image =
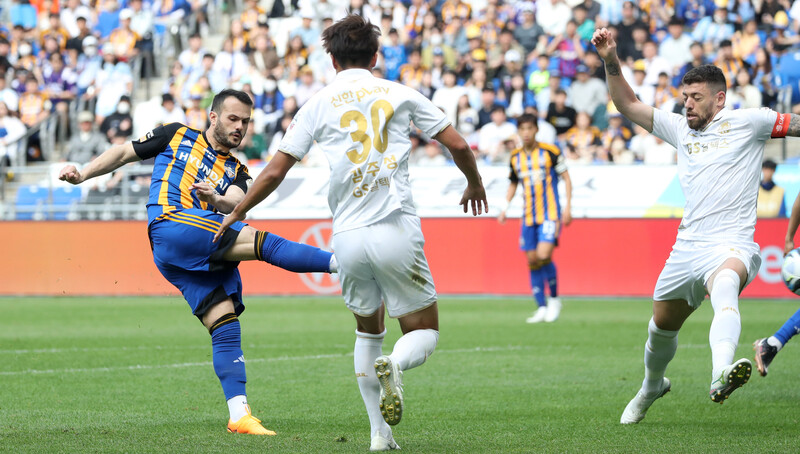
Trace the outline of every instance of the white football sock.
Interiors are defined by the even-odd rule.
[[[645,370],[645,377],[642,386],[643,391],[647,394],[651,394],[660,391],[667,366],[674,356],[677,349],[678,341],[678,331],[663,330],[657,327],[652,317],[648,325],[648,339],[645,346],[644,358]]]
[[[239,395],[231,398],[227,400],[228,408],[229,406],[230,420],[236,422],[240,419],[251,412],[247,403],[246,395]]]
[[[372,436],[379,432],[385,435],[391,435],[391,430],[381,414],[379,406],[380,390],[380,385],[375,372],[374,365],[376,358],[382,355],[382,346],[386,330],[379,334],[369,334],[356,331],[357,336],[354,348],[354,367],[358,386],[368,414]]]
[[[418,329],[410,332],[404,335],[395,343],[390,359],[403,371],[416,367],[424,363],[428,357],[432,354],[438,342],[439,331],[431,329]]]
[[[738,308],[738,297],[740,285],[740,279],[737,273],[730,269],[723,269],[716,274],[710,295],[711,303],[714,310],[714,314],[709,333],[709,342],[712,354],[712,380],[718,376],[724,368],[733,363],[735,353],[741,331],[741,319]]]
[[[768,345],[772,346],[777,348],[778,352],[783,346],[783,344],[774,336],[770,336],[767,340]]]

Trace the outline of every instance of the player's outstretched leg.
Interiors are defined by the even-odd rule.
[[[791,338],[800,332],[800,310],[797,310],[774,335],[764,339],[757,340],[754,344],[756,364],[761,375],[766,377],[768,367],[776,355]]]
[[[209,331],[212,337],[213,361],[214,368],[222,386],[229,407],[230,419],[227,428],[229,432],[262,435],[276,435],[276,433],[263,427],[261,421],[251,415],[245,393],[246,376],[243,352],[241,348],[241,330],[237,316],[233,313],[223,315],[209,326]]]
[[[392,353],[388,356],[384,355],[377,358],[374,365],[381,386],[380,393],[380,408],[385,421],[390,425],[395,425],[400,422],[403,411],[403,382],[402,377],[403,371],[419,366],[432,354],[438,342],[439,332],[433,329],[417,329],[406,333],[396,342]]]
[[[743,359],[733,362],[734,356],[741,330],[741,319],[738,308],[738,297],[740,286],[740,277],[734,270],[726,268],[719,271],[714,279],[710,297],[714,315],[709,334],[709,342],[712,354],[712,380],[709,393],[711,400],[718,403],[723,403],[733,391],[748,382],[753,367],[748,359]]]
[[[677,349],[677,339],[678,331],[665,330],[657,327],[652,317],[648,325],[648,339],[645,346],[644,362],[645,366],[645,378],[641,388],[625,408],[620,420],[621,424],[636,424],[644,418],[649,407],[658,399],[671,390],[671,382],[664,376],[667,366],[674,356]]]
[[[259,230],[255,235],[254,245],[256,258],[289,271],[300,273],[313,272],[323,272],[330,273],[337,272],[337,264],[333,254],[315,247],[287,240],[277,235]]]
[[[400,448],[393,438],[391,427],[384,420],[379,406],[380,398],[380,384],[374,367],[375,361],[382,353],[382,346],[386,330],[379,334],[364,333],[357,330],[354,351],[354,365],[358,386],[367,411],[370,423],[370,432],[371,436],[370,451],[383,451]]]

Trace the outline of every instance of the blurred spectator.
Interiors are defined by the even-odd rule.
[[[479,109],[477,110],[478,118],[477,129],[480,129],[487,124],[492,123],[492,113],[495,107],[497,107],[495,91],[490,87],[483,87],[480,93],[480,100]],[[470,97],[470,104],[473,104]]]
[[[708,63],[706,59],[704,49],[702,44],[694,41],[690,47],[691,60],[682,67],[673,79],[673,85],[677,86],[681,81],[684,75],[690,70],[694,68]]]
[[[404,47],[400,42],[400,38],[396,29],[392,28],[389,32],[389,44],[382,46],[381,51],[384,59],[385,73],[385,78],[394,81],[399,79],[401,66],[407,62],[405,45]]]
[[[17,112],[18,107],[19,103],[19,94],[14,90],[7,86],[6,78],[4,74],[0,79],[0,102],[4,103],[7,109],[12,112]]]
[[[249,63],[246,55],[239,50],[235,50],[231,38],[227,38],[223,42],[221,51],[215,56],[212,71],[221,75],[225,79],[227,84],[235,83],[239,82],[249,69]]]
[[[632,79],[629,83],[634,93],[640,101],[653,107],[655,99],[655,89],[653,85],[650,85],[645,82],[646,76],[646,65],[644,60],[637,60],[633,66],[633,74]]]
[[[622,12],[623,4],[618,0],[597,0],[597,2],[600,6],[600,12],[596,19],[598,26],[611,26],[616,27],[622,20]]]
[[[789,29],[789,22],[788,17],[785,11],[780,11],[775,14],[772,24],[773,28],[772,34],[769,37],[768,44],[772,46],[771,51],[778,55],[782,53],[800,42],[800,35],[797,34],[797,30],[793,30]]]
[[[597,78],[590,77],[588,67],[581,64],[576,68],[576,80],[569,86],[569,97],[572,101],[572,107],[578,112],[584,112],[593,117],[598,108],[605,105],[608,101],[608,91],[605,83]]]
[[[557,36],[562,35],[566,31],[567,23],[572,17],[572,12],[570,7],[562,0],[536,0],[536,19],[538,23],[549,36]]]
[[[68,105],[77,95],[77,74],[73,74],[65,68],[63,57],[60,53],[54,53],[49,57],[48,64],[42,70],[43,93],[51,102],[57,111],[66,117]]]
[[[77,50],[80,55],[83,51],[83,43],[84,39],[90,36],[95,37],[91,34],[91,30],[85,16],[78,16],[75,20],[74,24],[77,31],[71,38],[67,40],[66,47],[67,50],[73,49]],[[96,44],[96,37],[95,39],[95,46]]]
[[[676,0],[676,17],[684,21],[684,22],[689,29],[694,29],[701,18],[710,17],[716,8],[716,6],[713,0]]]
[[[426,68],[421,65],[421,56],[419,48],[415,48],[408,54],[408,62],[399,68],[399,82],[404,85],[411,87],[415,89],[419,89],[423,74]]]
[[[733,46],[733,56],[751,63],[754,59],[756,50],[762,45],[761,38],[757,30],[757,24],[755,20],[750,20],[746,22],[741,30],[735,32],[731,39]]]
[[[119,28],[119,6],[116,0],[98,0],[98,4],[102,5],[100,13],[97,16],[97,22],[94,27],[94,31],[100,39],[104,40],[108,38],[114,29]]]
[[[592,120],[591,116],[585,112],[579,112],[576,114],[575,125],[564,133],[564,141],[568,148],[574,152],[577,156],[586,157],[592,162],[600,149],[600,131],[591,124]]]
[[[759,108],[763,106],[762,101],[762,96],[760,90],[751,83],[749,70],[741,67],[736,76],[735,82],[731,90],[729,90],[726,99],[726,105],[735,108]]]
[[[481,127],[479,133],[478,148],[481,154],[488,156],[492,161],[496,158],[499,151],[498,146],[504,141],[513,137],[516,133],[516,127],[511,123],[507,121],[505,110],[502,106],[493,106],[491,113],[491,122]]]
[[[535,106],[527,106],[524,112],[536,116],[538,119],[538,131],[535,137],[538,142],[552,144],[556,144],[558,140],[555,128],[548,122],[540,116],[538,111]]]
[[[644,83],[650,85],[656,85],[660,74],[665,73],[671,78],[673,71],[672,65],[664,58],[658,55],[658,45],[652,41],[646,41],[643,46],[643,58],[646,69],[646,74]]]
[[[119,26],[112,31],[107,41],[112,44],[114,55],[121,61],[128,61],[139,52],[136,46],[140,36],[131,29],[131,22],[134,14],[131,9],[125,8],[119,12]]]
[[[783,188],[775,184],[773,178],[777,165],[772,159],[765,159],[762,164],[762,177],[759,189],[757,203],[757,216],[761,218],[765,218],[786,217],[785,192]]]
[[[98,74],[94,85],[97,98],[95,109],[95,114],[100,121],[114,112],[119,101],[123,95],[128,95],[132,92],[133,81],[131,68],[129,64],[118,60],[113,52],[113,46],[109,43],[105,43],[102,49],[103,61],[103,65]]]
[[[78,114],[78,125],[79,129],[77,133],[72,135],[68,143],[66,159],[68,161],[83,164],[87,163],[102,153],[107,148],[108,143],[102,134],[94,130],[94,118],[91,112],[87,111],[83,111]]]
[[[615,138],[612,142],[607,156],[601,153],[597,157],[596,163],[612,163],[620,165],[629,165],[635,163],[635,156],[628,148],[624,140],[620,138]]]
[[[266,140],[263,134],[259,134],[255,132],[255,128],[248,128],[242,141],[237,149],[245,157],[242,161],[246,163],[251,160],[262,160],[266,157],[267,145]]]
[[[629,49],[634,42],[633,37],[635,29],[649,30],[647,24],[640,19],[638,9],[633,1],[627,0],[622,3],[621,20],[616,26],[617,34],[616,40],[618,44],[618,53],[620,58],[624,60],[632,54]]]
[[[736,80],[737,75],[740,69],[744,69],[749,70],[749,65],[741,59],[734,56],[731,41],[725,38],[719,45],[719,49],[717,58],[714,64],[720,68],[725,76],[727,82],[727,86],[730,90]]]
[[[203,47],[203,39],[199,33],[195,33],[189,37],[188,42],[189,47],[181,52],[178,59],[185,73],[189,74],[202,69],[202,60],[204,56],[209,54]],[[210,54],[212,57],[213,62],[213,54]]]
[[[422,155],[417,157],[415,164],[421,166],[442,166],[446,165],[447,161],[438,142],[433,140],[424,145],[424,146]]]
[[[713,12],[713,16],[707,16],[702,18],[696,25],[692,34],[693,38],[697,41],[712,43],[714,46],[719,45],[722,41],[731,39],[734,33],[734,29],[733,25],[727,22],[727,10],[724,8],[719,8]]]
[[[647,165],[672,165],[676,163],[676,159],[677,151],[670,145],[654,135],[648,132],[640,126],[634,125],[635,135],[631,138],[629,148],[635,156],[637,161],[640,161]]]
[[[280,59],[272,41],[267,34],[259,34],[254,41],[254,49],[249,53],[248,58],[250,67],[255,68],[261,75],[265,77],[280,64]]]
[[[258,0],[246,0],[244,10],[240,15],[239,20],[245,30],[255,30],[262,17],[266,18],[266,10],[258,5]]]
[[[773,106],[777,98],[775,75],[772,68],[772,60],[767,50],[762,47],[757,50],[755,56],[755,63],[751,70],[751,81],[761,93],[763,105],[769,107]]]
[[[238,52],[246,52],[246,49],[250,40],[250,35],[239,20],[233,20],[230,25],[229,33],[226,39],[231,41],[231,52],[235,51]]]
[[[301,14],[302,22],[300,27],[292,30],[289,35],[290,39],[299,36],[302,40],[305,47],[309,49],[315,45],[319,39],[320,34],[320,30],[313,25],[314,18],[314,13],[310,11],[302,11]]]
[[[303,66],[300,70],[300,76],[295,95],[298,107],[302,107],[312,96],[324,87],[321,83],[314,78],[313,70],[308,66]]]
[[[606,153],[610,152],[612,142],[616,139],[621,139],[626,143],[630,140],[632,135],[630,130],[623,123],[624,119],[621,113],[613,106],[613,102],[609,102],[611,107],[608,110],[608,119],[609,125],[607,129],[601,133],[601,145]]]
[[[563,135],[571,128],[575,125],[577,113],[575,109],[567,105],[566,106],[567,94],[563,89],[559,88],[555,91],[547,112],[546,119],[555,129],[560,140],[563,140]]]
[[[544,54],[540,54],[536,60],[536,70],[530,73],[528,81],[528,89],[534,92],[534,94],[538,94],[543,89],[549,85],[550,73],[549,69],[550,59],[548,55]]]
[[[49,37],[55,40],[58,46],[59,50],[64,50],[66,46],[67,41],[70,37],[69,32],[61,25],[60,16],[58,13],[49,13],[49,27],[40,33],[40,42],[43,47],[45,42]]]
[[[679,93],[671,84],[671,79],[666,72],[662,72],[659,76],[654,92],[654,100],[653,107],[671,112],[675,104],[675,100],[679,97]]]
[[[7,105],[4,101],[0,101],[0,165],[15,166],[24,164],[18,160],[21,158],[19,151],[19,145],[18,141],[26,134],[27,130],[26,126],[17,118],[13,116]]]
[[[514,29],[514,37],[519,44],[524,48],[524,55],[528,55],[538,47],[544,49],[547,39],[544,30],[535,20],[535,3],[531,2],[525,2],[521,8],[522,18],[522,23]]]
[[[549,73],[548,82],[548,86],[540,90],[535,96],[536,108],[544,119],[547,115],[548,110],[556,91],[561,88],[561,78],[559,70],[554,70]]]
[[[430,71],[426,70],[423,74],[418,91],[424,96],[430,100],[433,96],[436,90],[433,86],[432,75]]]
[[[594,20],[587,17],[587,9],[581,4],[579,4],[573,8],[573,18],[577,26],[576,32],[577,34],[583,42],[588,43],[591,39],[596,28],[596,25]]]
[[[25,82],[25,92],[20,96],[19,103],[19,113],[21,121],[29,128],[33,127],[38,123],[47,117],[51,108],[51,103],[45,94],[41,92],[37,80],[30,75]]]
[[[131,136],[133,131],[133,119],[131,115],[131,102],[130,97],[126,95],[121,97],[115,111],[104,119],[99,127],[100,133],[110,142],[114,136],[121,135],[127,138]]]
[[[526,89],[524,76],[520,73],[516,73],[511,79],[511,86],[507,94],[508,105],[507,110],[507,114],[513,118],[515,118],[524,113],[525,107],[534,104],[532,97],[525,97],[529,93]]]
[[[684,31],[683,22],[679,17],[673,17],[668,24],[667,29],[669,33],[659,45],[658,54],[668,62],[672,69],[671,73],[677,74],[683,66],[691,60],[692,56],[690,51],[693,41],[691,37]]]
[[[571,78],[575,76],[577,66],[584,57],[584,47],[577,32],[577,25],[573,20],[569,20],[566,25],[565,32],[555,36],[548,46],[546,52],[550,55],[558,58],[559,65],[558,68],[560,70],[562,77]]]
[[[457,118],[458,104],[466,92],[464,87],[456,84],[457,82],[455,71],[448,70],[442,75],[443,86],[435,92],[431,100],[437,107],[441,108],[453,125],[457,125]]]
[[[162,109],[159,123],[166,124],[176,122],[185,124],[187,121],[184,110],[177,105],[173,96],[169,94],[163,94],[161,103]]]
[[[215,58],[213,54],[207,53],[201,58],[201,65],[190,73],[185,82],[181,91],[181,99],[187,99],[192,89],[197,85],[201,78],[206,78],[210,85],[211,91],[217,93],[227,86],[227,82],[226,75],[215,68]]]
[[[620,59],[629,65],[635,61],[644,58],[644,50],[645,44],[649,39],[649,34],[647,30],[644,26],[637,26],[633,28],[631,41],[628,41],[622,48],[622,53],[619,55]]]
[[[445,24],[450,24],[455,17],[466,21],[472,18],[472,5],[461,0],[445,0],[442,5],[440,13],[442,20]]]
[[[458,98],[456,115],[457,119],[455,125],[456,129],[465,137],[470,144],[474,143],[477,144],[476,130],[476,126],[478,123],[478,114],[476,110],[470,106],[468,95],[462,95]]]

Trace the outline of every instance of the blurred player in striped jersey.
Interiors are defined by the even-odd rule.
[[[488,208],[485,192],[474,157],[468,145],[449,122],[445,114],[419,92],[403,85],[374,77],[369,70],[375,66],[379,46],[380,30],[361,16],[349,15],[322,32],[324,45],[338,74],[331,84],[313,96],[296,114],[272,160],[255,181],[249,193],[224,221],[220,233],[244,218],[245,213],[276,189],[292,166],[306,155],[315,141],[330,163],[329,205],[333,214],[333,245],[340,268],[342,291],[346,305],[355,315],[357,325],[354,358],[356,377],[367,411],[371,428],[371,451],[397,449],[390,425],[398,424],[403,413],[402,372],[420,365],[433,353],[439,339],[437,297],[430,270],[423,250],[424,240],[412,198],[408,172],[408,159],[411,147],[410,122],[449,148],[457,167],[465,174],[467,184],[460,203],[466,213],[469,207],[476,216]],[[403,333],[389,356],[381,354],[385,333],[384,310],[393,318],[398,318]]]
[[[509,176],[510,182],[505,201],[498,218],[501,223],[505,221],[508,207],[521,182],[523,189],[523,204],[522,229],[520,239],[520,247],[527,255],[532,292],[538,307],[531,317],[526,319],[526,323],[553,322],[559,317],[561,304],[557,291],[557,275],[555,265],[552,261],[552,254],[557,243],[561,227],[571,223],[571,198],[572,186],[564,157],[559,148],[551,144],[540,143],[535,139],[538,128],[537,118],[530,114],[522,114],[517,121],[522,147],[514,150],[511,155]],[[566,194],[564,208],[562,211],[558,188],[559,179],[564,179]],[[550,297],[545,302],[544,289],[545,280],[548,285]]]
[[[245,361],[241,347],[241,330],[238,317],[244,310],[241,279],[237,267],[241,260],[261,260],[294,272],[335,272],[336,264],[331,254],[316,248],[286,240],[276,235],[255,229],[242,222],[235,223],[218,242],[212,241],[223,217],[220,213],[228,213],[244,196],[251,179],[246,168],[229,152],[240,144],[250,123],[253,103],[248,94],[241,91],[226,89],[217,94],[212,102],[209,129],[201,132],[176,122],[160,126],[138,140],[113,146],[79,171],[71,164],[61,169],[60,178],[74,184],[108,173],[129,162],[154,158],[153,170],[147,206],[149,236],[155,264],[164,277],[181,291],[195,316],[199,318],[211,335],[214,368],[222,386],[229,410],[228,432],[264,435],[276,435],[252,416],[246,397]]]

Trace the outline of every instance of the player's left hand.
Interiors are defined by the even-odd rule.
[[[234,210],[234,211],[224,217],[220,227],[219,228],[212,241],[213,242],[217,242],[228,228],[235,222],[244,220],[245,216],[240,214]]]
[[[784,256],[794,249],[794,243],[793,238],[791,239],[787,239],[785,240],[784,251]]]
[[[485,190],[482,184],[472,186],[468,185],[464,192],[461,200],[459,204],[463,206],[464,213],[467,213],[470,207],[474,216],[481,214],[484,212],[488,212],[488,203],[486,197]]]
[[[572,217],[570,212],[568,211],[567,211],[563,214],[562,218],[562,222],[564,226],[566,226],[570,225],[572,221]]]
[[[71,184],[75,185],[80,184],[83,180],[81,173],[77,169],[74,165],[67,165],[60,171],[59,176],[59,180],[65,181]]]
[[[218,194],[214,188],[207,182],[204,181],[202,182],[192,184],[191,189],[195,191],[199,199],[204,202],[214,204],[214,199]]]

